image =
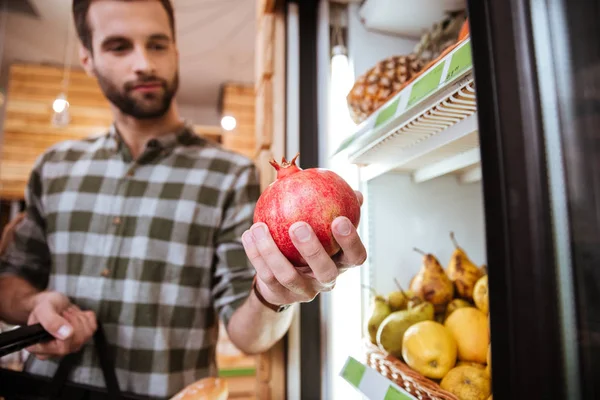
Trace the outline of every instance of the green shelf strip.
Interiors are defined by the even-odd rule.
[[[399,103],[400,99],[398,96],[392,103],[385,107],[379,112],[375,121],[374,127],[376,128],[386,122],[394,116],[397,110]]]
[[[411,107],[418,102],[422,100],[435,91],[439,86],[442,75],[445,65],[442,63],[432,68],[420,79],[412,85],[407,108]]]
[[[416,400],[416,398],[372,368],[365,365],[350,356],[347,360],[340,374],[340,376],[368,399],[371,400]]]
[[[353,358],[349,357],[346,365],[342,372],[342,377],[354,386],[358,388],[362,380],[366,370],[366,366],[360,363]]]
[[[392,386],[390,386],[387,391],[385,396],[383,400],[411,400],[415,398],[402,392],[396,388]]]
[[[458,48],[452,55],[449,68],[446,76],[445,83],[449,82],[458,75],[459,75],[472,66],[472,61],[471,46],[470,41],[465,43],[465,45]]]
[[[252,376],[256,375],[256,368],[225,368],[219,370],[219,376],[222,377],[233,377]]]

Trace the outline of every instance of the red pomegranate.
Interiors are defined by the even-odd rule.
[[[303,221],[309,224],[327,252],[331,257],[340,251],[340,247],[332,235],[331,224],[337,216],[346,216],[356,228],[360,218],[360,204],[356,194],[346,181],[332,171],[322,168],[301,169],[296,164],[297,154],[289,163],[283,157],[281,164],[271,159],[270,164],[277,170],[277,179],[266,188],[259,198],[254,213],[254,223],[261,222],[266,224],[276,244],[282,253],[294,266],[298,267],[308,265],[294,245],[289,234],[289,227],[296,222]]]

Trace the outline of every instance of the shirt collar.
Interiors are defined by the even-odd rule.
[[[149,149],[170,150],[177,146],[179,144],[186,144],[194,134],[192,125],[186,120],[184,120],[184,124],[178,129],[172,132],[167,133],[148,141],[147,146]],[[115,123],[110,125],[108,135],[114,150],[118,151],[123,143],[122,138],[119,133]]]

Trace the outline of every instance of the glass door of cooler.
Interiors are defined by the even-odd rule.
[[[600,252],[600,23],[600,3],[596,1],[532,0],[480,1],[470,0],[468,4],[477,102],[484,193],[490,300],[493,393],[495,399],[600,399]]]

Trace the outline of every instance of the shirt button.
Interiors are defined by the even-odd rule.
[[[115,225],[119,225],[121,222],[121,218],[119,217],[114,217],[113,222]]]
[[[102,272],[101,274],[104,278],[105,277],[109,276],[110,271],[108,271],[110,270],[105,268]]]

